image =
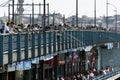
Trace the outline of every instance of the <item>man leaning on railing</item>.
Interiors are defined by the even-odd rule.
[[[7,22],[5,26],[4,24],[3,34],[9,33],[13,34],[14,33],[18,33],[18,31],[16,29],[17,26],[12,22]]]

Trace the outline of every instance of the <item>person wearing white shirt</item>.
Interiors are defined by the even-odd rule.
[[[16,33],[19,32],[15,29],[16,25],[13,23],[15,22],[10,22],[9,34],[10,33]]]
[[[4,29],[3,33],[6,34],[4,33],[9,33],[9,31],[10,23],[8,21],[7,23],[4,27]]]

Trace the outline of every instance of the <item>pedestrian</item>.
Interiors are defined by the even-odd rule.
[[[3,33],[4,27],[4,25],[0,23],[0,33]]]
[[[8,21],[4,27],[3,33],[6,34],[4,33],[9,33],[10,23]]]

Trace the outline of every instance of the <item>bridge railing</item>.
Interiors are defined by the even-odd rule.
[[[43,56],[48,54],[52,54],[63,50],[74,49],[85,46],[96,44],[106,43],[111,42],[119,42],[120,40],[120,34],[114,33],[109,32],[97,31],[77,30],[70,30],[68,31],[62,31],[64,32],[56,31],[50,31],[46,32],[32,33],[12,34],[0,35],[0,66],[3,66],[4,68],[4,64],[8,64],[13,62],[16,61],[26,60],[30,58],[38,57]]]

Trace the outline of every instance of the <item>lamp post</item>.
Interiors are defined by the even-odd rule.
[[[112,5],[115,9],[114,12],[115,10],[115,32],[117,32],[117,7],[115,5],[108,3],[108,5]]]
[[[46,5],[45,7],[46,3],[46,0],[43,0],[43,30],[45,30],[46,22]]]
[[[94,0],[94,27],[96,27],[96,0]]]
[[[12,20],[14,23],[14,0],[12,0]]]
[[[106,30],[108,27],[108,0],[106,0]]]
[[[115,21],[116,19],[115,28],[115,32],[117,32],[117,9],[116,7],[115,14],[116,12]]]
[[[76,27],[78,27],[78,0],[76,0]]]

